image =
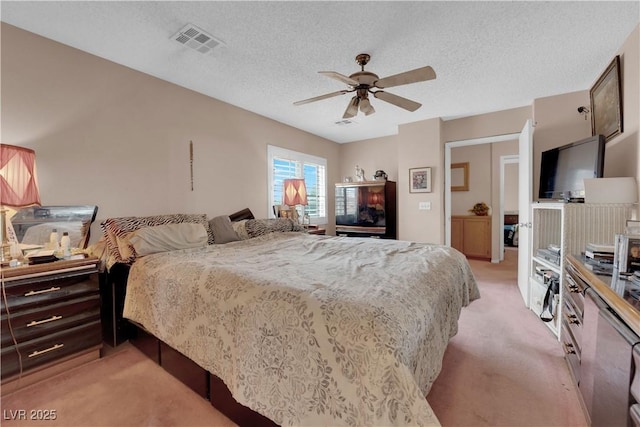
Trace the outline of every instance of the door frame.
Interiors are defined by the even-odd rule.
[[[508,164],[519,164],[519,155],[505,155],[500,157],[500,186],[499,195],[500,199],[499,203],[500,207],[499,211],[500,217],[499,219],[500,223],[499,230],[504,230],[504,217],[505,211],[504,206],[505,202],[504,198],[505,188],[505,166]],[[504,238],[499,238],[499,261],[504,261]]]
[[[444,203],[445,225],[445,244],[449,246],[451,245],[451,149],[454,148],[475,145],[518,140],[521,132],[504,134],[478,138],[449,141],[445,142],[445,150],[444,155],[445,159],[445,178],[444,195],[445,199]]]

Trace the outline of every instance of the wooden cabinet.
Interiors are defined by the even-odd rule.
[[[51,368],[58,364],[83,355],[82,359],[86,362],[88,353],[97,359],[102,345],[99,286],[97,280],[98,260],[94,258],[73,260],[65,260],[42,264],[2,269],[2,288],[7,297],[0,302],[1,312],[1,374],[3,391],[30,384],[25,375]],[[55,369],[49,369],[51,374],[58,373]],[[65,370],[70,368],[67,362]]]
[[[491,259],[491,216],[484,216],[455,215],[451,217],[451,246],[458,250],[470,258],[487,259]]]
[[[374,237],[392,239],[397,239],[397,221],[396,212],[397,208],[396,189],[396,183],[392,181],[366,181],[350,183],[335,183],[335,201],[336,235],[341,236]]]

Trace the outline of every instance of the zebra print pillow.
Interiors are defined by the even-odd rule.
[[[199,223],[203,225],[207,231],[208,239],[208,244],[212,244],[214,240],[207,218],[207,214],[172,214],[168,215],[163,215],[140,217],[125,217],[109,218],[102,222],[101,227],[107,243],[108,251],[111,260],[108,269],[115,263],[130,263],[134,261],[133,251],[127,251],[123,255],[119,249],[119,245],[128,234],[141,228],[166,224],[177,223]]]
[[[273,218],[271,219],[253,219],[247,220],[244,224],[247,236],[250,238],[256,237],[273,232],[306,231],[303,227],[289,218]]]

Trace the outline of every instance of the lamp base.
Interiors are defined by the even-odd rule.
[[[6,209],[0,209],[1,234],[2,251],[0,254],[0,261],[4,267],[5,263],[8,265],[11,259],[11,245],[8,240],[7,226]]]

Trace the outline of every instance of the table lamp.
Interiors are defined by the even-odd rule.
[[[306,186],[303,178],[296,178],[294,179],[285,179],[283,184],[284,186],[284,204],[292,208],[294,219],[300,223],[295,206],[299,205],[303,205],[303,219],[304,217],[304,206],[308,205]]]
[[[9,208],[19,208],[41,204],[37,181],[37,177],[34,150],[12,145],[0,144],[0,212],[2,239],[2,250],[1,259],[3,263],[10,261],[10,244],[8,234],[10,223],[7,214]]]

